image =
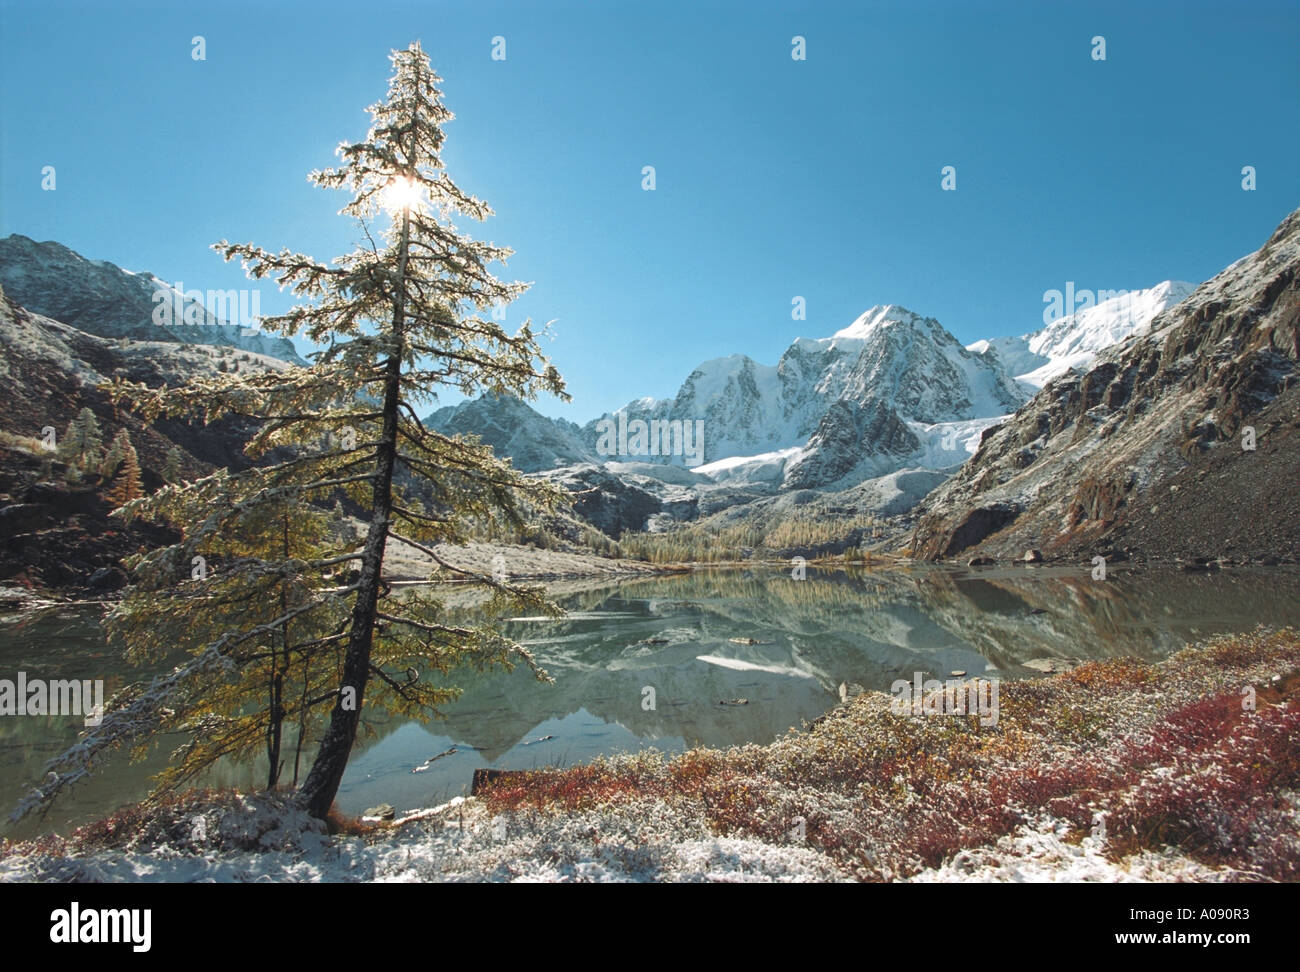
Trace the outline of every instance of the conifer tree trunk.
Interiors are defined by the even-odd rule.
[[[322,819],[328,814],[342,780],[357,731],[366,683],[369,677],[371,649],[392,506],[392,483],[397,454],[399,409],[404,352],[405,282],[410,236],[410,212],[403,212],[399,262],[394,299],[391,349],[386,360],[381,440],[378,447],[370,522],[365,543],[344,666],[342,689],[316,759],[303,785],[301,797],[311,815]],[[410,139],[414,144],[417,125],[413,125]],[[350,689],[356,693],[350,700],[343,693]]]
[[[289,631],[289,622],[287,618],[281,625],[280,640],[283,651],[283,662],[279,657],[274,638],[270,642],[269,712],[267,725],[268,739],[268,776],[267,789],[272,790],[277,786],[281,770],[280,758],[285,710],[282,704],[284,673],[291,667],[292,653]],[[285,560],[290,558],[288,508],[282,511],[281,524],[282,553]],[[280,585],[280,614],[286,617],[289,609],[286,584],[282,581]]]
[[[371,649],[392,503],[392,484],[397,442],[398,399],[401,361],[400,351],[395,351],[387,358],[382,439],[378,449],[370,522],[364,548],[343,671],[342,693],[336,702],[317,757],[303,785],[302,797],[310,814],[323,819],[330,809],[342,779],[357,730],[365,687],[369,677]],[[395,337],[400,346],[400,322]]]

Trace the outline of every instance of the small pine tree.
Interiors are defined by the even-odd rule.
[[[161,474],[164,481],[170,484],[176,484],[182,481],[183,474],[182,467],[183,459],[179,448],[174,445],[167,452]]]
[[[63,439],[59,446],[59,454],[71,470],[75,469],[78,474],[88,472],[100,464],[102,449],[102,433],[94,412],[88,407],[83,407],[75,418],[69,423]]]
[[[124,453],[121,442],[121,432],[110,441],[99,465],[99,474],[102,482],[107,484],[113,479],[124,458]]]
[[[119,468],[105,497],[109,504],[116,508],[141,497],[143,493],[141,483],[138,456],[126,429],[122,429],[114,439],[113,450],[122,456]]]

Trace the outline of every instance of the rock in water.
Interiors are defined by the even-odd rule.
[[[97,568],[89,577],[86,585],[93,590],[100,591],[114,591],[125,587],[129,581],[126,571],[119,567],[114,566]]]

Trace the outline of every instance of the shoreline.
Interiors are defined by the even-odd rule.
[[[1093,880],[1293,881],[1300,878],[1300,710],[1300,632],[1287,628],[1211,638],[1152,665],[1125,658],[1089,663],[1051,678],[1004,684],[1000,721],[990,729],[971,719],[895,715],[884,692],[867,692],[850,698],[810,724],[766,745],[691,750],[671,759],[648,751],[557,770],[523,771],[489,785],[481,795],[411,812],[384,824],[335,817],[333,833],[295,808],[287,794],[190,793],[125,808],[68,836],[3,842],[0,880],[224,880],[395,881],[548,880],[1010,881]],[[1242,686],[1250,686],[1251,709],[1242,705]]]

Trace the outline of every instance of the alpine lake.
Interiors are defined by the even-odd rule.
[[[1290,568],[1228,569],[1201,572],[1116,566],[1103,581],[1093,580],[1088,567],[914,567],[853,570],[809,570],[802,581],[777,565],[556,584],[551,593],[568,613],[560,619],[521,617],[508,620],[507,631],[528,648],[554,681],[541,682],[522,664],[510,671],[460,672],[451,681],[462,693],[436,717],[409,721],[367,712],[337,800],[346,815],[386,802],[401,812],[436,805],[468,792],[475,768],[528,769],[579,764],[600,756],[652,748],[671,754],[693,747],[766,743],[826,713],[847,693],[889,689],[899,679],[946,679],[952,674],[1003,680],[1040,677],[1086,660],[1127,656],[1156,661],[1206,637],[1269,625],[1300,625],[1300,572]],[[105,695],[170,668],[180,657],[147,671],[132,667],[104,640],[102,604],[64,604],[20,615],[0,616],[0,678],[104,679]],[[11,838],[66,831],[144,797],[180,739],[158,740],[139,761],[122,751],[101,764],[93,779],[62,797],[45,817],[4,824],[0,832]],[[84,726],[78,716],[0,716],[0,797],[5,819],[23,793],[42,777],[46,761],[76,741]],[[218,765],[203,783],[250,789],[265,785],[265,759]],[[476,607],[450,590],[447,609],[462,623],[472,623]],[[288,738],[284,780],[292,777],[293,739]],[[313,753],[304,748],[300,772],[305,776]]]

